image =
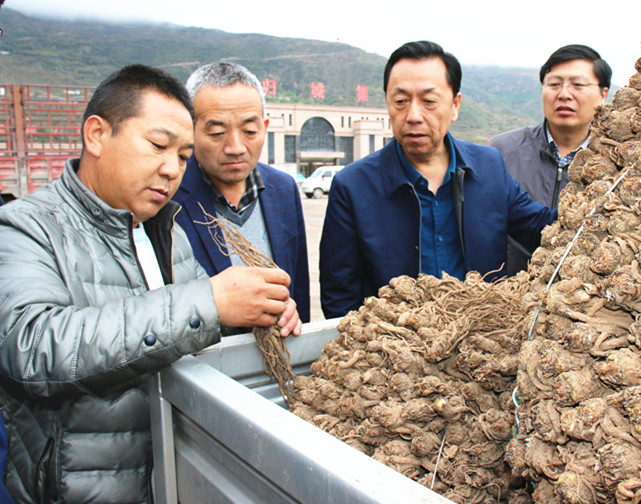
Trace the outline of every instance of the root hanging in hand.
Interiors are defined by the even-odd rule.
[[[260,351],[263,358],[266,373],[275,379],[278,384],[281,394],[290,407],[293,399],[293,384],[294,376],[291,365],[290,354],[284,338],[280,336],[280,328],[276,325],[270,327],[254,327],[253,333]],[[276,268],[277,266],[272,259],[264,255],[231,224],[225,219],[215,217],[204,210],[201,204],[199,203],[205,217],[205,221],[195,223],[207,226],[209,232],[212,239],[222,253],[228,256],[236,254],[246,266]]]

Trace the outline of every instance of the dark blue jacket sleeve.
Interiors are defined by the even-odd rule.
[[[321,289],[321,307],[326,318],[340,317],[360,306],[363,300],[363,275],[354,216],[354,211],[347,188],[339,182],[339,178],[335,176],[329,195],[320,245],[320,262],[319,266]]]
[[[507,176],[507,186],[506,190],[510,200],[509,213],[510,217],[508,234],[527,249],[531,254],[540,245],[541,233],[543,228],[557,219],[558,213],[557,209],[550,209],[538,202],[532,200],[528,193],[521,188],[519,183],[509,174]]]

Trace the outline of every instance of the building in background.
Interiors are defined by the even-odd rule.
[[[87,102],[94,89],[90,87],[0,84],[0,193],[6,201],[34,191],[46,185],[59,176],[67,158],[80,155],[81,145],[80,126]],[[259,160],[296,176],[298,173],[308,177],[319,165],[346,165],[383,147],[392,137],[391,127],[386,109],[361,107],[347,107],[295,104],[267,103],[266,114],[270,121],[267,138]]]
[[[392,137],[391,127],[387,110],[379,108],[325,106],[317,105],[266,103],[266,115],[270,121],[267,140],[261,156],[260,161],[282,169],[294,175],[299,172],[308,177],[319,165],[346,165],[383,147]]]

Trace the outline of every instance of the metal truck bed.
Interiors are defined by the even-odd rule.
[[[262,359],[251,334],[227,337],[197,356],[186,356],[158,374],[150,395],[156,502],[160,504],[223,503],[307,503],[311,504],[408,503],[444,504],[450,501],[360,452],[287,411],[275,382],[269,380],[264,371]],[[319,357],[326,341],[337,337],[336,326],[338,319],[304,324],[301,337],[287,339],[296,375],[308,372],[310,363]]]

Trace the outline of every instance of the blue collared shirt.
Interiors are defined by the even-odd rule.
[[[441,278],[443,270],[450,275],[463,280],[466,272],[462,248],[459,237],[454,204],[452,178],[455,173],[456,165],[456,156],[449,132],[444,139],[449,155],[449,164],[443,182],[435,194],[430,191],[428,182],[411,164],[405,157],[399,144],[397,142],[397,151],[409,183],[413,186],[418,196],[421,208],[420,252],[421,262],[420,272]]]

